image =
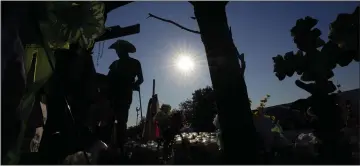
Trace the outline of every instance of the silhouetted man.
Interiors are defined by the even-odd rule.
[[[136,48],[130,43],[123,40],[119,40],[109,47],[111,49],[115,49],[117,54],[120,59],[115,61],[111,64],[109,68],[110,70],[108,74],[110,91],[109,92],[112,107],[114,111],[117,122],[116,127],[117,145],[123,153],[123,146],[125,142],[126,136],[125,137],[127,127],[128,115],[129,110],[132,100],[133,90],[140,91],[140,85],[143,81],[143,77],[142,72],[141,65],[139,61],[133,58],[129,57],[129,53],[133,53],[136,52]],[[135,82],[135,77],[138,79]]]

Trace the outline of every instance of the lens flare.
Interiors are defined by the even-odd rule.
[[[194,60],[190,57],[192,56],[186,55],[179,55],[179,56],[176,60],[176,65],[177,67],[181,72],[188,73],[194,70],[195,65]]]

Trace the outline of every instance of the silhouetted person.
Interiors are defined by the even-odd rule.
[[[140,62],[133,58],[129,57],[129,53],[133,53],[136,52],[136,48],[130,43],[123,40],[119,40],[109,47],[111,49],[115,49],[117,54],[120,59],[115,61],[111,64],[109,68],[110,70],[108,74],[109,82],[109,96],[111,103],[111,105],[114,111],[117,122],[116,126],[117,130],[117,141],[116,143],[123,153],[123,146],[125,142],[126,138],[126,132],[128,117],[129,110],[132,100],[133,90],[140,91],[140,84],[143,83],[143,76]],[[138,79],[135,82],[135,77]]]

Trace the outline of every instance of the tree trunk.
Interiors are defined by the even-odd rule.
[[[256,150],[256,139],[255,128],[253,123],[249,100],[247,93],[247,88],[243,76],[242,76],[238,59],[236,55],[237,50],[233,42],[227,21],[225,6],[226,6],[227,2],[190,2],[193,4],[195,14],[201,34],[201,38],[204,45],[209,66],[211,79],[216,96],[216,100],[219,111],[219,118],[224,144],[224,158],[227,164],[251,164],[255,162]]]

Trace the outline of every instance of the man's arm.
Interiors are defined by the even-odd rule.
[[[117,60],[113,62],[109,67],[109,71],[107,75],[109,77],[112,75],[114,70],[115,70],[116,66],[116,64]]]
[[[139,90],[139,87],[143,82],[144,81],[143,76],[141,65],[139,61],[137,61],[137,67],[138,65],[137,74],[136,72],[137,79],[135,83],[134,82],[135,86],[135,90]]]

